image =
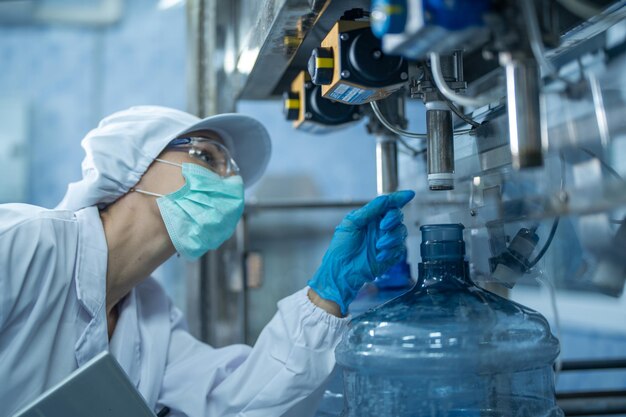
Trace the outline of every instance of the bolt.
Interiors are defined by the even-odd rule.
[[[400,75],[400,77],[403,81],[404,80],[408,79],[408,74],[406,72],[402,72]]]
[[[305,85],[305,89],[308,89],[312,88],[312,83],[310,82],[306,82]]]
[[[350,73],[348,70],[343,70],[342,72],[341,70],[340,76],[343,78],[349,78],[351,74]]]
[[[377,49],[378,50],[373,51],[372,55],[373,59],[377,60],[381,59],[383,54],[382,53],[381,51]]]
[[[347,41],[349,39],[349,35],[346,33],[342,33],[340,36],[340,40],[345,41]]]
[[[310,112],[306,112],[304,116],[305,116],[306,119],[311,119],[313,118],[313,114]]]
[[[559,192],[557,195],[558,200],[562,203],[567,203],[569,200],[569,196],[567,192],[565,191],[559,191]]]
[[[355,121],[356,120],[360,119],[360,114],[358,113],[353,113],[352,117]]]
[[[471,217],[472,216],[473,217],[477,215],[477,213],[475,209],[471,209],[469,213]]]

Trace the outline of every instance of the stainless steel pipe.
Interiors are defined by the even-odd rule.
[[[426,114],[427,130],[427,154],[428,182],[430,190],[450,190],[454,188],[454,146],[453,137],[452,114],[446,104],[442,102],[431,102],[426,104],[427,110]]]
[[[376,163],[377,191],[378,195],[391,193],[398,190],[398,176],[397,153],[397,142],[395,136],[385,135],[377,135],[376,140]]]
[[[510,53],[500,53],[500,64],[505,66],[507,91],[507,104],[510,148],[512,157],[512,164],[515,169],[520,169],[539,166],[543,166],[543,157],[541,131],[540,96],[540,76],[538,64],[532,57],[522,55],[518,56]]]

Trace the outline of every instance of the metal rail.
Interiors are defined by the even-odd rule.
[[[565,393],[557,393],[556,397],[558,406],[563,410],[565,416],[588,416],[615,415],[626,414],[626,391],[620,390],[614,391],[579,392]]]
[[[610,390],[606,391],[595,391],[563,392],[555,394],[558,406],[563,410],[565,416],[586,416],[617,415],[626,414],[626,390]],[[626,358],[618,358],[614,359],[604,359],[576,360],[564,361],[562,365],[561,371],[578,371],[603,370],[626,369]]]
[[[583,360],[574,360],[564,361],[562,364],[561,371],[572,371],[595,370],[620,369],[626,369],[626,358],[619,358],[617,359]]]

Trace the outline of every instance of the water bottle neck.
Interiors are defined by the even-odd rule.
[[[463,224],[437,224],[435,225],[425,225],[420,228],[422,232],[422,242],[420,246],[422,261],[419,265],[419,275],[417,288],[438,284],[444,288],[450,286],[458,288],[459,284],[466,285],[471,284],[468,271],[468,264],[465,260],[465,244],[463,238]]]
[[[468,262],[463,259],[458,259],[454,260],[444,260],[426,261],[418,264],[418,281],[416,287],[420,289],[434,285],[442,288],[449,287],[453,287],[457,288],[461,285],[473,285],[469,275],[469,267]]]

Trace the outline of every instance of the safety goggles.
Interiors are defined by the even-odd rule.
[[[238,175],[240,171],[238,166],[232,157],[229,150],[221,143],[213,139],[202,137],[186,137],[184,138],[178,138],[171,141],[166,148],[167,150],[182,151],[187,152],[190,156],[198,161],[200,165],[205,167],[216,173],[222,178]]]

